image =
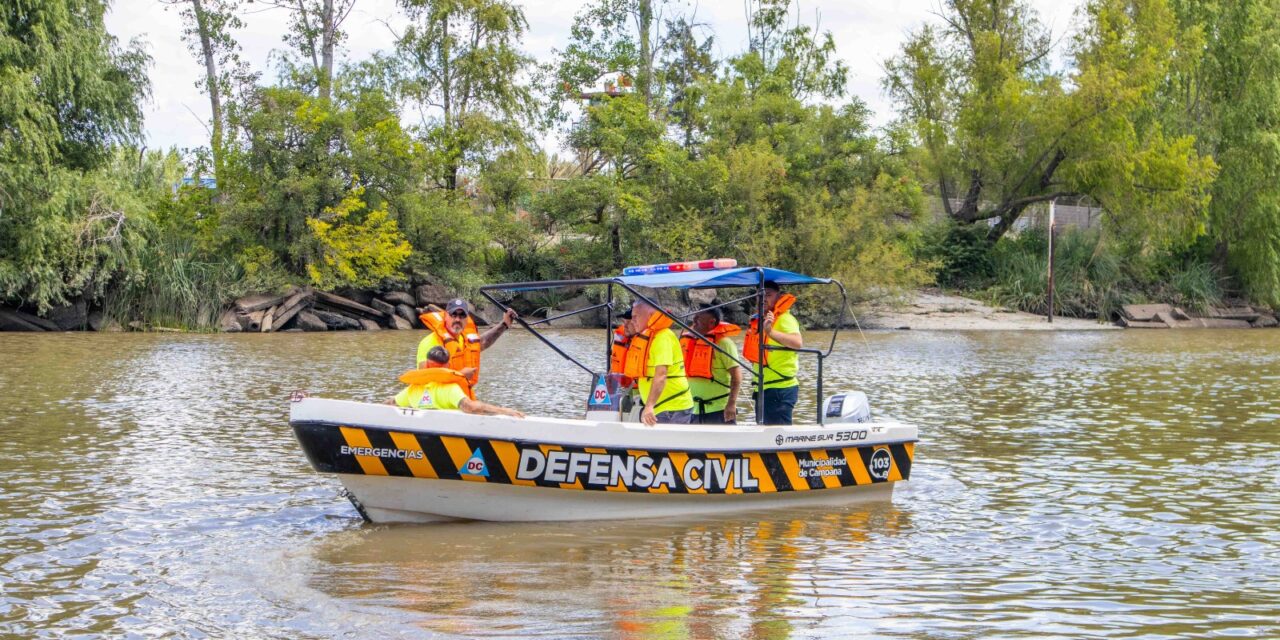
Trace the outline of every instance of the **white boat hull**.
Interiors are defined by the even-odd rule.
[[[894,483],[908,479],[917,435],[915,427],[895,422],[781,427],[664,425],[651,428],[636,424],[580,420],[475,416],[449,411],[412,411],[387,406],[308,398],[292,405],[291,426],[316,470],[337,474],[361,515],[374,522],[429,522],[445,520],[530,521],[570,521],[707,515],[784,506],[829,506],[890,497]]]

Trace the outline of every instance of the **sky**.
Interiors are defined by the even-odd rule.
[[[152,98],[145,108],[147,145],[151,148],[194,147],[208,144],[209,101],[196,84],[204,68],[182,41],[183,26],[177,9],[156,0],[114,0],[106,20],[107,30],[122,41],[142,38],[154,62],[150,71]],[[850,69],[848,92],[866,102],[875,113],[874,124],[883,125],[892,118],[892,106],[881,88],[884,61],[895,55],[908,34],[928,22],[935,22],[940,0],[798,0],[800,18],[833,33],[838,53]],[[523,43],[525,50],[540,61],[549,61],[566,40],[574,17],[587,2],[583,0],[516,0],[524,9],[530,26]],[[348,34],[343,53],[346,60],[363,59],[374,51],[391,49],[392,39],[387,25],[404,24],[394,0],[359,0],[343,27]],[[283,10],[266,8],[249,2],[241,15],[246,27],[235,34],[247,61],[267,78],[274,77],[270,65],[271,51],[285,48],[281,36],[287,29],[287,16]],[[726,57],[745,50],[746,36],[743,0],[674,0],[669,6],[694,13],[697,20],[709,24],[717,36],[717,56]],[[1058,43],[1073,22],[1074,1],[1030,0]]]

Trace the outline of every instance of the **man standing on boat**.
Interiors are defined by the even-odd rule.
[[[416,365],[422,367],[433,347],[443,347],[449,355],[449,367],[461,373],[474,385],[479,381],[480,353],[491,345],[510,328],[516,317],[515,311],[509,308],[505,313],[503,319],[481,335],[468,311],[467,303],[461,299],[454,299],[447,304],[445,310],[424,313],[419,317],[431,333],[418,344]]]
[[[631,337],[624,357],[623,374],[638,381],[640,396],[645,405],[640,418],[645,425],[666,424],[690,424],[692,417],[694,402],[689,390],[689,382],[685,374],[684,361],[679,339],[671,329],[672,319],[643,301],[637,300],[633,304],[626,331]]]
[[[736,424],[736,405],[742,378],[741,370],[737,362],[727,354],[737,353],[737,349],[731,338],[742,330],[736,325],[724,322],[720,308],[705,305],[693,316],[692,327],[698,333],[714,341],[721,350],[714,349],[710,343],[686,331],[681,337],[682,350],[691,393],[695,404],[694,413],[695,421],[700,424]]]
[[[796,299],[792,294],[783,294],[776,283],[766,282],[764,292],[764,308],[768,310],[763,316],[763,328],[760,328],[759,314],[752,318],[748,332],[744,337],[743,355],[745,359],[754,364],[763,360],[764,403],[763,410],[764,425],[791,425],[794,407],[798,399],[798,353],[787,350],[804,348],[799,322],[789,311]],[[766,336],[765,346],[780,346],[786,349],[771,350],[766,349],[764,355],[759,353],[759,335]]]
[[[460,410],[465,413],[480,415],[502,415],[520,418],[526,417],[521,412],[476,400],[466,377],[448,367],[449,356],[444,347],[436,346],[428,350],[424,364],[417,369],[405,373],[400,380],[409,385],[394,397],[394,404],[406,408],[432,410]]]

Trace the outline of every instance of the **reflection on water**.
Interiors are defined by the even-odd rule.
[[[877,413],[919,423],[922,437],[912,478],[890,501],[839,509],[776,511],[712,519],[556,524],[464,524],[386,527],[364,526],[338,492],[335,480],[312,473],[287,430],[285,396],[296,387],[326,396],[381,400],[395,392],[394,376],[409,365],[417,335],[397,332],[266,336],[0,335],[0,429],[6,445],[0,460],[0,635],[55,637],[70,631],[102,634],[312,637],[441,635],[778,638],[859,634],[893,636],[1280,636],[1280,331],[1059,334],[885,333],[844,340],[829,366],[828,390],[865,389]],[[573,417],[580,412],[588,388],[586,378],[528,336],[514,332],[486,354],[483,396],[536,413]],[[565,332],[561,339],[592,364],[604,358],[604,338],[595,332]],[[807,391],[800,412],[813,417],[812,391]]]

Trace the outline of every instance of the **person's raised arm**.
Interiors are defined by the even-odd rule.
[[[503,319],[481,335],[481,350],[486,349],[494,343],[503,334],[510,328],[516,317],[516,312],[512,309],[508,308],[504,314]]]
[[[782,346],[792,349],[798,349],[803,348],[803,340],[802,336],[799,332],[793,333],[787,333],[777,330],[775,326],[775,322],[776,318],[773,312],[769,312],[766,316],[765,323],[765,335],[778,343]]]

